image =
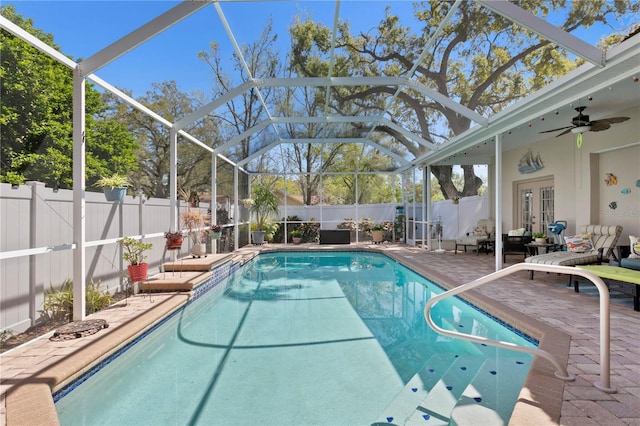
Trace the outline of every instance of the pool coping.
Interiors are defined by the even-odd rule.
[[[47,425],[59,424],[53,400],[52,393],[94,366],[189,302],[193,292],[148,295],[139,295],[134,299],[147,307],[122,323],[85,338],[69,352],[42,366],[29,369],[21,375],[2,379],[2,395],[6,418],[0,418],[0,426],[4,419],[9,426],[30,424]],[[554,377],[554,367],[547,361],[536,356],[520,394],[509,423],[520,425],[558,425],[560,420],[565,382]],[[479,308],[488,312],[525,333],[539,340],[539,347],[556,356],[564,366],[568,364],[570,343],[571,339],[569,335],[475,291],[465,292],[463,298]],[[366,246],[250,246],[233,257],[235,263],[243,264],[262,252],[293,251],[356,251],[381,253],[421,274],[448,289],[459,285],[440,272],[426,269],[424,264],[385,248]],[[102,316],[98,313],[86,317],[92,319]]]

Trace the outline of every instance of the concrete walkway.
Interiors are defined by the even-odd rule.
[[[513,425],[640,425],[640,313],[633,311],[631,305],[611,303],[611,384],[617,388],[617,393],[606,393],[594,388],[593,383],[599,379],[599,319],[597,298],[583,293],[576,293],[566,285],[568,277],[536,272],[536,280],[530,281],[528,273],[520,272],[507,279],[503,279],[474,290],[468,297],[477,305],[541,340],[541,347],[568,361],[568,371],[576,376],[575,382],[564,382],[553,377],[553,369],[545,359],[535,361],[511,420]],[[106,319],[110,327],[90,336],[67,341],[51,341],[48,335],[0,355],[0,425],[58,424],[51,397],[51,390],[65,384],[74,374],[100,359],[187,301],[188,293],[139,295],[89,317]],[[495,259],[492,255],[469,253],[433,253],[423,249],[385,243],[381,245],[320,246],[316,245],[247,247],[235,253],[233,259],[241,262],[253,256],[257,251],[274,249],[345,250],[364,248],[381,251],[406,264],[447,287],[453,287],[493,272]]]

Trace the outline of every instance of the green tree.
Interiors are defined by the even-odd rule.
[[[135,187],[142,189],[147,196],[166,198],[169,194],[169,183],[167,178],[170,172],[170,129],[161,123],[138,110],[132,108],[114,95],[106,95],[113,117],[125,125],[130,133],[134,134],[139,142],[138,159],[141,166],[139,171],[133,175],[132,181]],[[211,153],[178,135],[178,158],[177,162],[178,188],[202,192],[210,192],[211,184]],[[166,119],[173,122],[191,113],[200,106],[196,99],[180,91],[175,81],[160,83],[154,83],[151,90],[137,100]],[[206,117],[185,130],[204,143],[214,144],[218,139],[217,125],[212,118]]]
[[[579,62],[571,61],[565,50],[496,14],[490,13],[476,2],[462,2],[452,19],[434,41],[432,50],[416,65],[416,60],[453,3],[448,1],[432,0],[414,4],[414,15],[423,31],[401,24],[399,17],[393,14],[390,7],[377,27],[368,33],[351,35],[349,23],[339,22],[333,76],[393,76],[410,75],[426,86],[482,115],[493,114],[574,69]],[[471,121],[454,110],[421,95],[409,88],[399,93],[387,107],[386,103],[396,92],[396,86],[334,87],[332,95],[337,99],[330,107],[340,113],[358,103],[362,115],[387,110],[395,123],[438,145],[470,128]],[[604,0],[565,1],[532,0],[517,3],[537,16],[545,17],[565,9],[565,20],[557,25],[565,31],[588,28],[597,22],[606,24],[627,13],[637,13],[640,4],[630,0],[612,2]],[[307,19],[296,21],[291,28],[292,46],[292,61],[301,76],[327,76],[329,67],[328,55],[331,50],[331,30],[323,25]],[[461,189],[454,186],[452,165],[431,165],[445,199],[478,194],[482,182],[470,165],[462,165],[464,181]],[[427,149],[384,126],[376,126],[373,130],[390,135],[416,157],[424,154]]]
[[[231,62],[236,79],[232,78],[224,68],[223,64],[227,62],[227,58],[221,53],[218,43],[211,41],[209,51],[203,51],[198,54],[199,58],[210,66],[213,76],[213,97],[217,98],[225,94],[242,82],[253,78],[260,79],[277,77],[279,67],[276,45],[277,36],[272,32],[272,23],[268,23],[256,42],[240,46],[245,61],[244,65],[237,53],[232,55]],[[220,139],[226,141],[244,132],[268,117],[264,106],[275,109],[278,103],[277,94],[274,88],[266,87],[259,90],[251,89],[230,100],[226,104],[226,114],[215,110],[212,114],[220,124]],[[270,136],[264,133],[250,135],[228,150],[227,156],[234,161],[239,161],[243,160],[273,140]],[[261,156],[253,170],[266,171],[272,158]],[[248,69],[244,68],[245,63]]]
[[[70,70],[3,29],[0,33],[0,75],[1,85],[0,90],[1,106],[0,123],[2,130],[0,137],[1,179],[5,181],[14,180],[35,180],[63,188],[72,188],[72,74]],[[133,136],[108,116],[99,93],[88,83],[86,89],[86,128],[87,184],[91,185],[101,174],[126,173],[136,169],[135,152],[137,146]],[[16,13],[14,6],[3,6],[0,11],[3,16],[53,47],[59,50],[52,36],[33,27],[33,22]]]

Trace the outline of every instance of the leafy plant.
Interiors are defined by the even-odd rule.
[[[269,217],[278,214],[279,210],[278,200],[272,192],[265,186],[258,184],[253,189],[253,204],[251,207],[251,211],[255,213],[256,217],[256,228],[258,231],[262,231]]]
[[[65,320],[70,320],[73,313],[73,281],[70,279],[65,279],[59,289],[55,289],[52,284],[49,291],[45,291],[45,298],[43,304],[43,314],[52,320],[60,319]],[[91,279],[85,290],[85,301],[87,314],[97,312],[111,305],[112,303],[112,296],[109,292],[100,290],[100,282],[95,283]]]
[[[538,233],[533,233],[532,236],[534,239],[537,238],[547,238],[547,237],[546,233],[542,232],[536,232]]]
[[[107,187],[111,188],[122,187],[126,187],[131,186],[126,176],[116,173],[112,174],[114,175],[108,176],[103,176],[97,181],[95,185],[103,188]]]
[[[85,295],[87,314],[94,313],[106,308],[112,304],[112,296],[109,292],[100,290],[100,282],[94,283],[92,279],[86,286]]]
[[[51,283],[50,285],[50,289],[45,292],[45,296],[43,304],[43,312],[48,318],[53,320],[60,319],[70,319],[73,311],[73,281],[70,279],[65,279],[59,289],[55,289]]]
[[[205,241],[206,234],[203,229],[209,220],[210,216],[207,212],[207,214],[203,213],[198,209],[193,210],[189,209],[181,214],[181,217],[185,227],[187,228],[188,233],[191,237],[194,243],[201,243]]]
[[[141,240],[137,240],[130,237],[125,237],[117,241],[124,250],[123,255],[123,259],[129,262],[130,265],[137,265],[143,263],[147,256],[143,253],[147,250],[149,250],[154,246],[150,243],[145,243]]]
[[[180,188],[178,191],[178,197],[182,200],[189,203],[190,207],[197,207],[200,201],[200,198],[198,193],[196,190]]]
[[[280,231],[280,227],[279,223],[269,222],[264,223],[262,231],[264,231],[265,235],[264,237],[265,241],[273,242],[275,235]],[[253,231],[258,230],[255,222],[251,224],[251,230]]]
[[[4,330],[0,331],[0,346],[5,344],[8,340],[15,336],[15,334],[10,330]]]
[[[303,234],[302,231],[298,230],[294,230],[290,232],[290,235],[293,237],[302,237]]]

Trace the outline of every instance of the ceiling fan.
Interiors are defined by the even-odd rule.
[[[546,133],[555,132],[561,130],[565,130],[555,136],[558,137],[570,132],[576,134],[580,135],[585,132],[592,131],[597,132],[606,130],[610,128],[612,124],[619,123],[629,120],[629,117],[612,117],[599,120],[590,121],[588,115],[583,114],[583,112],[586,108],[586,106],[581,106],[574,109],[578,112],[578,115],[571,120],[572,125],[568,126],[540,132],[538,133]]]

